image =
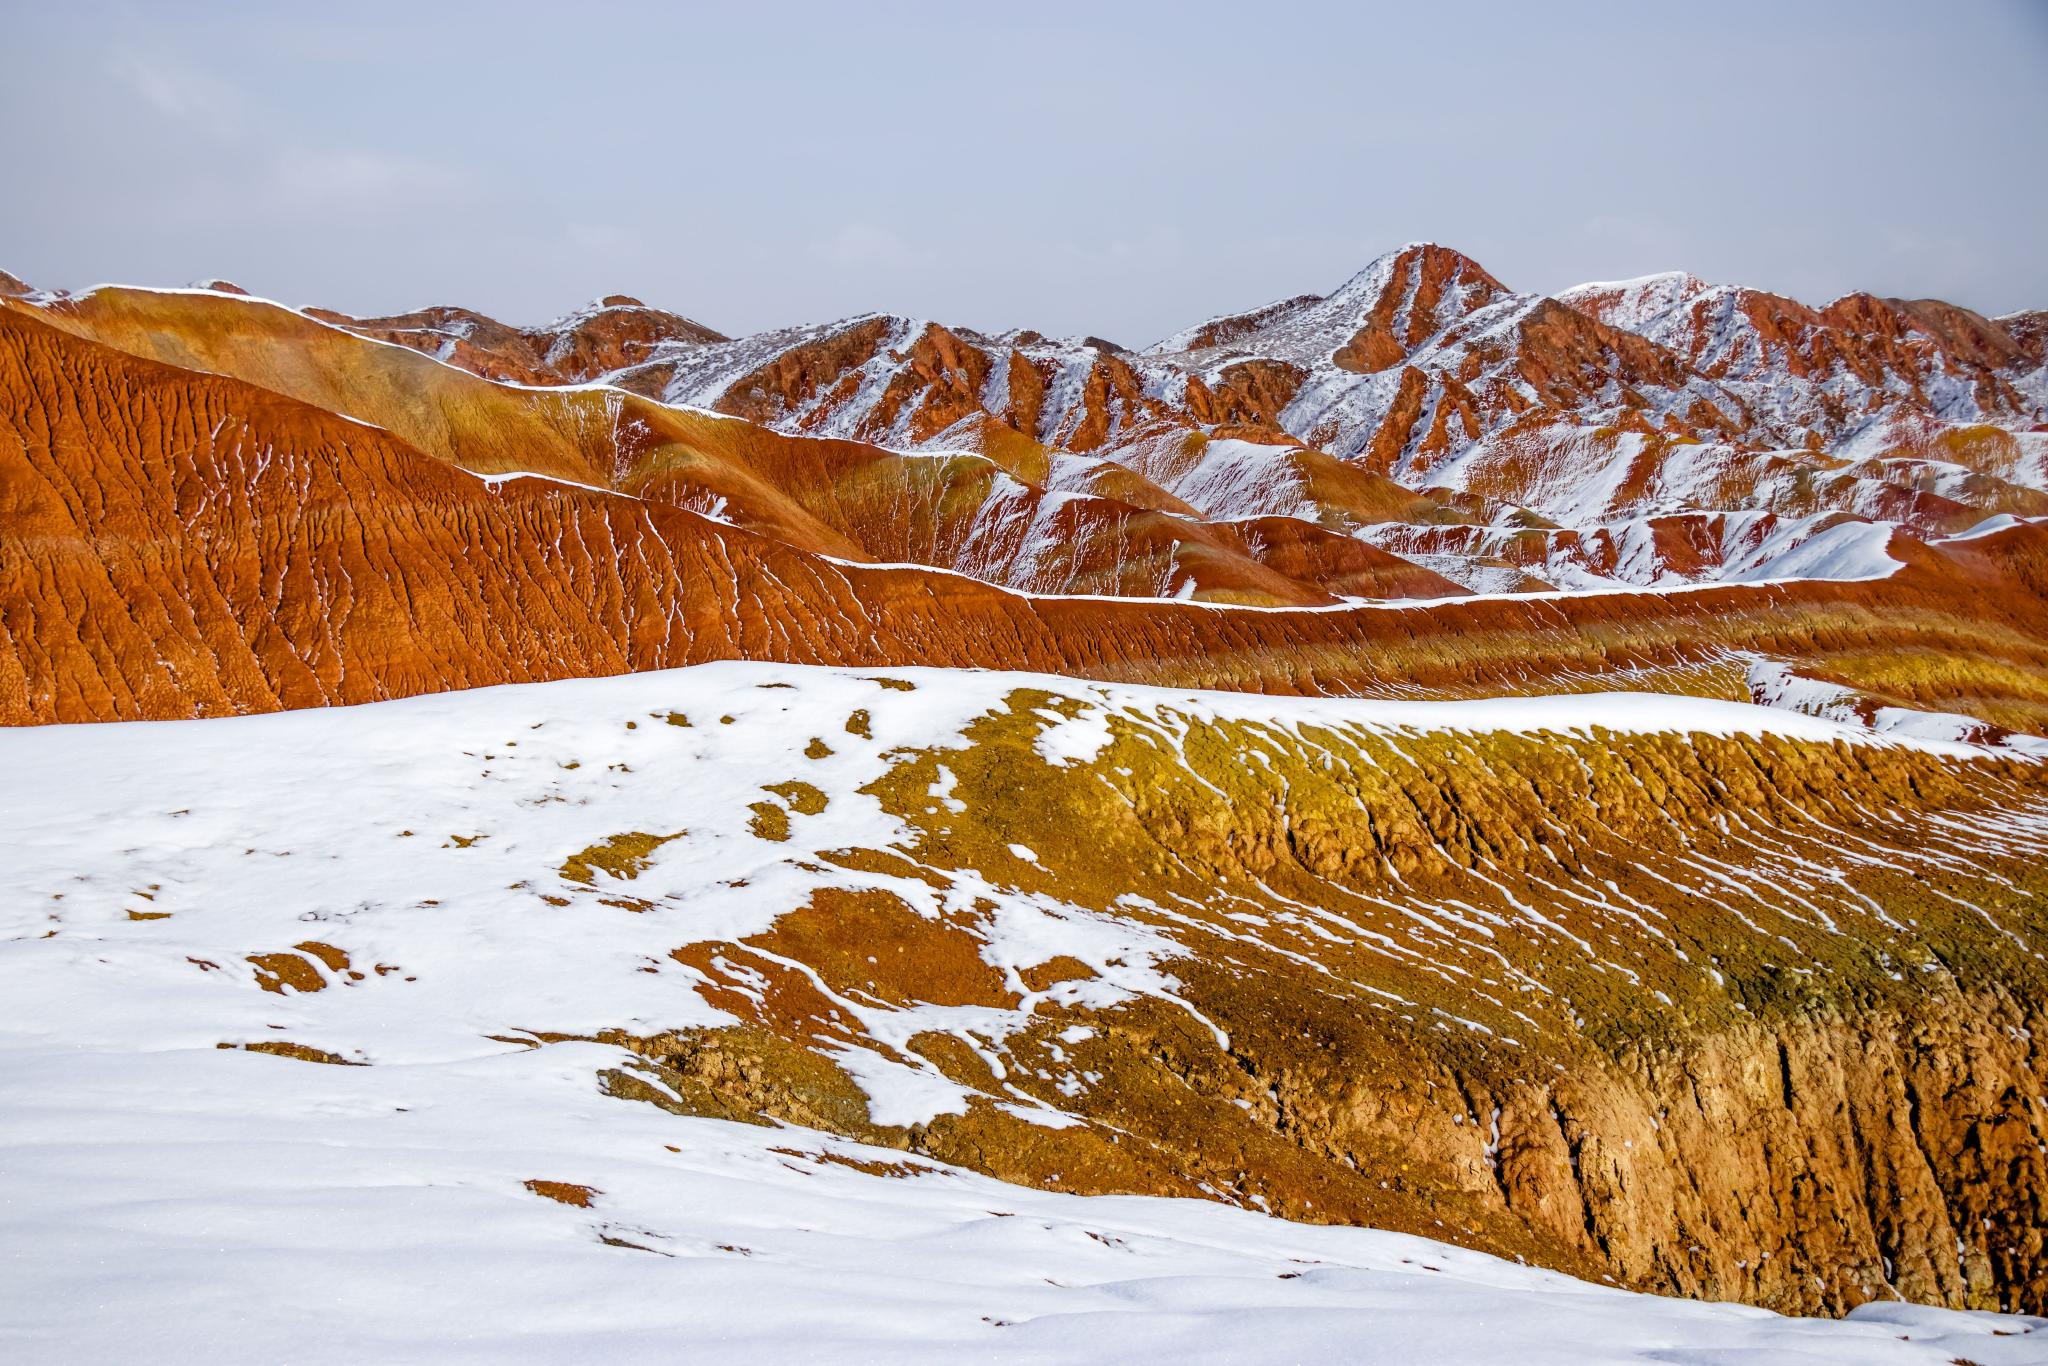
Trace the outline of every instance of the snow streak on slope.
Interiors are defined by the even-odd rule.
[[[1925,538],[1955,533],[1988,515],[2048,513],[2048,380],[2033,321],[1990,321],[1943,304],[1850,297],[1822,309],[1675,276],[1581,288],[1556,299],[1512,292],[1458,252],[1419,243],[1381,257],[1336,290],[1204,323],[1141,353],[1098,340],[952,329],[928,320],[883,313],[729,339],[617,295],[541,329],[512,329],[456,308],[362,321],[211,290],[31,294],[8,303],[118,348],[237,376],[373,422],[441,457],[486,472],[504,463],[638,489],[803,547],[883,563],[924,562],[1018,589],[1289,605],[1486,591],[1834,577],[1839,555],[1794,555],[1773,569],[1646,522],[1777,517],[1801,539],[1844,516]],[[507,453],[523,439],[548,447],[559,464]],[[492,379],[494,386],[450,386],[443,366]],[[962,467],[981,455],[1009,476],[1001,481]],[[707,406],[740,430],[705,433]],[[827,442],[766,441],[758,428]],[[1503,543],[1534,529],[1555,544]]]
[[[1866,727],[1878,733],[1912,740],[1974,744],[1995,743],[2039,759],[2048,760],[2048,738],[2004,732],[1975,717],[1957,713],[1927,711],[1875,704],[1849,688],[1804,677],[1778,661],[1758,660],[1749,666],[1746,677],[1752,696],[1759,704]]]
[[[1297,702],[1097,685],[1027,676],[720,666],[236,720],[26,729],[0,733],[7,843],[0,865],[0,1257],[0,1348],[19,1360],[154,1361],[672,1361],[702,1349],[772,1360],[1306,1360],[1365,1342],[1400,1360],[1593,1362],[1747,1360],[2036,1361],[2043,1321],[1873,1305],[1843,1324],[1622,1294],[1399,1234],[1293,1225],[1213,1204],[1035,1192],[810,1132],[681,1117],[599,1096],[592,1075],[632,1059],[587,1040],[530,1047],[536,1032],[626,1024],[671,1028],[718,1016],[668,954],[678,937],[732,937],[845,871],[824,861],[832,848],[892,841],[894,820],[863,790],[901,747],[941,744],[1024,686],[1091,699],[1038,736],[1047,762],[1086,765],[1104,753],[1110,713],[1254,718],[1286,726],[1357,724],[1394,737],[1442,731],[1682,731],[1886,744],[1841,721],[1733,704],[1625,695],[1443,704]],[[921,911],[976,923],[989,958],[1014,970],[1061,952],[1100,969],[1050,991],[1176,997],[1150,932],[954,869],[952,888],[888,878]],[[841,1000],[881,1040],[934,1029],[987,1045],[1004,1011]],[[957,1103],[955,1088],[894,1049],[853,1066],[877,1105],[915,1114]],[[559,862],[570,900],[521,875]],[[1979,749],[1916,739],[1911,748],[1965,757]]]
[[[1819,308],[1757,290],[1709,283],[1681,271],[1624,281],[1587,283],[1560,293],[1561,302],[1678,353],[1694,368],[1738,393],[1760,421],[1790,440],[1808,428],[1851,440],[1894,430],[1892,419],[1900,408],[1957,424],[2019,418],[2022,426],[2048,409],[2048,385],[2013,347],[2014,338],[1996,324],[1948,305],[1850,295]]]

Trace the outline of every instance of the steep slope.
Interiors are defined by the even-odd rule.
[[[373,699],[491,683],[607,673],[734,657],[855,664],[907,663],[1040,668],[1110,678],[1317,693],[1420,687],[1530,688],[1644,668],[1710,663],[1732,648],[1831,664],[1845,681],[2031,730],[2047,722],[2048,528],[2022,523],[1935,552],[1895,537],[1902,568],[1880,581],[1297,613],[1010,594],[958,575],[840,563],[665,504],[543,478],[480,478],[413,449],[389,434],[231,380],[154,364],[81,341],[24,315],[0,316],[0,418],[14,440],[0,444],[5,647],[0,656],[0,714],[9,723],[210,714]],[[1315,551],[1274,537],[1263,544],[1269,557]],[[497,450],[501,463],[529,464],[524,450]]]
[[[1126,468],[1053,455],[1024,441],[992,445],[997,458],[936,459],[845,441],[798,440],[711,413],[657,403],[617,388],[496,385],[403,348],[368,342],[281,306],[216,291],[101,290],[46,302],[32,314],[79,336],[153,359],[243,379],[388,430],[420,450],[482,475],[530,473],[657,498],[816,552],[854,561],[926,563],[1024,590],[1209,598],[1274,605],[1320,605],[1345,595],[1444,596],[1463,592],[1459,585],[1370,547],[1337,546],[1286,561],[1307,580],[1273,569],[1257,544],[1231,525],[1202,526],[1194,509]],[[1287,531],[1288,541],[1327,540],[1304,526]]]
[[[1416,245],[1381,258],[1326,298],[1213,322],[1166,340],[1148,352],[1208,380],[1221,381],[1229,367],[1254,359],[1292,365],[1302,379],[1272,420],[1310,444],[1365,462],[1369,468],[1417,479],[1480,438],[1506,428],[1530,433],[1566,418],[1584,426],[1632,425],[1641,430],[1671,430],[1689,436],[1731,433],[1746,416],[1730,395],[1692,374],[1663,348],[1599,323],[1550,299],[1511,294],[1475,263],[1442,247]]]
[[[537,471],[613,487],[658,468],[653,495],[840,559],[933,564],[1029,591],[1196,598],[1274,606],[1373,597],[1691,583],[1826,572],[1844,518],[1925,538],[1955,535],[1994,515],[2048,516],[2048,376],[2037,329],[1940,305],[1851,297],[1823,309],[1676,276],[1570,290],[1559,299],[1513,293],[1469,258],[1431,244],[1389,252],[1329,296],[1305,296],[1195,326],[1143,352],[1022,332],[993,336],[885,314],[731,340],[618,295],[544,328],[515,329],[455,308],[373,321],[280,309],[228,289],[12,298],[79,334],[149,357],[234,375],[391,428],[419,449],[492,473],[510,448],[532,449]],[[1314,554],[1263,555],[1271,536],[1215,524],[1283,517],[1366,543],[1364,552],[1292,525],[1272,530]],[[831,444],[764,460],[762,428]],[[348,348],[348,333],[426,353],[446,375],[392,347]],[[464,385],[456,367],[526,387]],[[718,429],[707,420],[714,409],[747,425]]]
[[[1827,532],[1842,514],[1934,535],[1952,534],[1997,511],[2036,515],[2047,483],[2030,434],[2009,430],[2041,419],[2025,346],[1998,325],[1944,306],[1840,303],[1829,315],[1853,366],[1840,365],[1825,338],[1805,343],[1831,369],[1822,374],[1788,349],[1707,342],[1702,324],[1711,300],[1659,312],[1659,281],[1569,291],[1559,300],[1512,295],[1472,262],[1436,246],[1417,246],[1381,259],[1337,292],[1203,325],[1161,343],[1151,354],[1210,378],[1252,359],[1289,366],[1300,379],[1270,420],[1301,438],[1413,484],[1458,490],[1557,524],[1567,538],[1536,555],[1504,553],[1501,534],[1530,530],[1497,522],[1496,534],[1427,535],[1392,526],[1374,535],[1385,548],[1504,562],[1553,583],[1698,581],[1741,573],[1741,556],[1662,551],[1669,538],[1698,548],[1724,538],[1706,524],[1721,518],[1770,518],[1770,538],[1794,542]],[[1952,402],[1956,382],[1923,376],[1915,339],[1900,339],[1915,326],[1938,330],[1965,361],[1939,363],[1975,375],[1987,407]],[[1887,426],[1828,423],[1824,434],[1789,422],[1786,392],[1806,395],[1805,410],[1819,414],[1819,399],[1890,414]],[[1581,548],[1584,542],[1629,542],[1642,549],[1633,555]],[[1973,448],[1959,460],[1946,446]],[[1670,518],[1694,521],[1680,533]]]
[[[843,574],[735,532],[732,536],[688,514],[535,478],[493,483],[424,456],[385,433],[238,382],[142,362],[14,316],[0,318],[0,399],[13,442],[0,488],[6,506],[4,707],[8,721],[186,714],[310,705],[569,673],[618,671],[646,658],[686,659],[752,632],[764,643],[855,596]],[[801,591],[779,584],[779,570],[811,576]]]
[[[1447,490],[1502,510],[1486,520],[1557,523],[1569,535],[1651,546],[1648,557],[1550,548],[1546,572],[1478,537],[1435,538],[1432,565],[1472,587],[1716,579],[1724,572],[1721,556],[1662,558],[1653,518],[1770,514],[1779,540],[1819,536],[1839,513],[1940,536],[1998,511],[2037,515],[2048,497],[2048,436],[2027,430],[2048,418],[2048,378],[2033,333],[1942,304],[1852,296],[1822,309],[1676,277],[1570,290],[1558,299],[1513,293],[1471,259],[1436,245],[1414,245],[1381,257],[1329,296],[1304,296],[1194,326],[1142,352],[1021,332],[990,337],[917,319],[881,315],[686,348],[611,377],[628,387],[777,427],[911,448],[982,449],[1009,436],[1143,466],[1143,451],[1174,447],[1190,433],[1320,449],[1414,490]],[[1392,528],[1372,538],[1385,549],[1418,543]],[[1237,509],[1237,515],[1298,515],[1271,502]],[[1342,512],[1317,505],[1308,519],[1327,522]],[[1696,526],[1682,538],[1699,545],[1713,537]]]
[[[342,932],[296,918],[319,907],[303,887],[233,896],[214,849],[229,826],[256,814],[287,839],[242,867],[309,868],[307,833],[423,808],[416,761],[365,767],[350,760],[406,734],[389,753],[423,759],[413,726],[460,745],[557,736],[575,712],[617,737],[685,734],[649,720],[627,733],[603,691],[550,701],[471,693],[431,719],[406,706],[238,723],[117,728],[0,734],[12,783],[0,799],[10,845],[0,917],[0,1074],[1,1259],[0,1317],[12,1355],[27,1360],[130,1361],[140,1340],[161,1363],[275,1360],[352,1366],[365,1360],[667,1363],[700,1353],[783,1361],[907,1360],[1303,1361],[1356,1341],[1405,1359],[1489,1360],[1507,1342],[1538,1344],[1576,1363],[1668,1363],[1678,1352],[1935,1366],[2035,1361],[2046,1322],[1873,1301],[1840,1322],[1784,1320],[1743,1307],[1634,1296],[1400,1233],[1286,1223],[1211,1201],[1087,1197],[996,1182],[937,1161],[806,1131],[679,1116],[601,1095],[591,1077],[634,1063],[620,1047],[569,1041],[534,1049],[481,1037],[564,990],[610,989],[616,1007],[664,978],[636,971],[629,939],[668,910],[578,918],[573,935],[480,888],[495,838],[421,855],[426,840],[372,828],[374,857],[400,850],[403,876],[432,876],[401,901],[342,909],[357,954],[346,969],[291,950],[292,986],[265,992],[239,953]],[[114,894],[124,863],[100,864],[110,881],[79,886],[52,851],[89,851],[147,828],[166,832],[132,898]],[[356,795],[342,810],[297,805],[332,780]],[[456,998],[450,972],[490,991],[482,1009]]]
[[[1157,377],[1135,367],[1129,354],[1102,340],[1050,340],[1030,331],[991,337],[902,316],[872,315],[832,324],[767,333],[685,355],[664,373],[662,392],[668,400],[708,407],[787,430],[867,440],[890,446],[962,445],[989,419],[1049,446],[1085,453],[1113,447],[1139,434],[1181,424],[1163,395],[1152,391]],[[617,379],[632,388],[641,379],[629,372]]]
[[[1865,294],[1849,294],[1819,309],[1764,291],[1713,285],[1680,272],[1623,282],[1582,285],[1559,296],[1568,306],[1679,352],[1695,370],[1740,392],[1784,444],[1829,444],[1903,412],[1964,424],[1992,419],[2042,420],[2048,391],[2024,373],[2040,364],[2039,348],[2001,323],[1941,301],[1884,299]]]
[[[1028,332],[989,337],[902,317],[876,316],[696,349],[666,370],[665,397],[783,428],[909,446],[970,443],[989,420],[1062,450],[1110,452],[1160,434],[1194,428],[1305,444],[1362,461],[1374,472],[1416,475],[1421,462],[1453,454],[1486,431],[1566,411],[1590,427],[1633,416],[1644,429],[1731,433],[1747,419],[1739,402],[1659,346],[1547,299],[1511,294],[1473,261],[1438,246],[1413,246],[1381,258],[1328,297],[1309,296],[1200,325],[1137,354],[1098,341],[1058,342]]]
[[[1822,322],[1884,346],[1802,340],[1821,395],[1888,394],[1834,449],[1785,441],[1764,372],[1720,363],[1610,302],[1518,296],[1455,252],[1395,252],[1338,291],[1211,322],[1149,352],[880,320],[725,342],[616,304],[526,332],[443,311],[378,329],[212,288],[0,297],[0,724],[11,792],[0,972],[55,1002],[7,1024],[37,1088],[133,1079],[138,1036],[202,1086],[258,1067],[379,1074],[356,1098],[398,1116],[436,1112],[430,1068],[460,1063],[462,1096],[510,1102],[484,1075],[544,1077],[567,1129],[775,1122],[800,1170],[842,1158],[899,1181],[962,1168],[1048,1191],[1191,1196],[1311,1222],[1367,1223],[1636,1288],[1830,1314],[1891,1297],[1996,1311],[2048,1309],[2048,1066],[2048,529],[2042,442],[2026,406],[2039,332],[1920,305],[1853,306]],[[561,1233],[644,1258],[672,1235],[606,1208],[603,1181],[521,1161],[486,1177],[517,1199],[599,1212]],[[521,363],[536,383],[471,373]]]
[[[275,1054],[211,1072],[406,1069],[533,1049],[566,1091],[613,1096],[585,1137],[632,1132],[659,1153],[658,1112],[800,1125],[771,1135],[803,1163],[824,1129],[898,1151],[913,1172],[935,1159],[1049,1190],[1190,1195],[1313,1222],[1370,1223],[1652,1290],[1834,1313],[1876,1298],[2038,1311],[2048,1290],[2042,1215],[2048,917],[2048,768],[2007,749],[1894,738],[1793,710],[1636,694],[1461,703],[1326,702],[1127,688],[1038,675],[810,670],[737,664],[227,721],[7,731],[7,999],[50,1003],[10,1028],[76,1055],[142,1034],[196,1078],[195,1050]],[[597,1221],[616,1219],[578,1143],[494,1179],[590,1184]],[[434,1115],[460,1104],[425,1073],[397,1106]]]

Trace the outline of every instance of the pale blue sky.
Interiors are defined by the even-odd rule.
[[[1138,345],[1211,314],[1338,284],[1377,252],[1420,238],[1465,249],[1514,288],[1542,289],[1679,267],[1820,302],[1850,289],[1946,297],[1990,313],[2048,305],[2048,10],[2039,0],[1909,4],[1321,4],[683,5],[0,3],[10,51],[0,83],[0,265],[39,284],[180,283],[219,273],[267,295],[365,313],[458,301],[518,322],[545,320],[601,292],[626,291],[732,332],[885,308],[976,327],[1093,333]]]

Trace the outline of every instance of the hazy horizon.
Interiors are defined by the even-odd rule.
[[[176,283],[220,275],[268,297],[369,315],[453,302],[517,323],[543,322],[604,293],[627,293],[733,334],[875,310],[910,313],[991,332],[1020,326],[1142,345],[1209,316],[1338,285],[1377,254],[1416,239],[1467,252],[1514,289],[1546,291],[1674,269],[1821,302],[1849,291],[1947,299],[1991,315],[2047,306],[2048,5],[1987,2],[1946,7],[1722,5],[1709,16],[1594,6],[1467,5],[1453,25],[1419,8],[1128,6],[1111,12],[1058,5],[996,15],[795,5],[766,16],[597,4],[562,14],[536,5],[363,6],[348,19],[242,5],[6,5],[20,55],[0,93],[11,204],[0,224],[0,266],[41,287]]]

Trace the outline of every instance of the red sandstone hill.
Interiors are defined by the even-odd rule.
[[[1023,331],[992,335],[881,314],[724,341],[681,331],[604,374],[605,382],[664,402],[712,409],[778,430],[926,452],[1006,454],[1038,448],[1141,472],[1211,520],[1295,516],[1343,531],[1477,590],[1711,581],[1773,574],[1771,560],[1852,518],[1936,536],[1962,532],[1991,514],[2048,514],[2048,362],[2034,314],[1992,320],[1944,303],[1849,296],[1823,307],[1675,275],[1567,290],[1555,298],[1515,293],[1476,262],[1438,245],[1389,252],[1328,296],[1305,295],[1202,323],[1141,351]],[[1302,462],[1323,454],[1455,510],[1418,515],[1328,501]],[[447,359],[495,374],[454,345]],[[1185,459],[1190,438],[1206,438],[1206,459]]]
[[[547,328],[515,329],[455,308],[366,322],[257,300],[224,283],[188,290],[0,291],[8,423],[4,715],[16,721],[265,709],[725,657],[1010,666],[1295,691],[1523,685],[1763,651],[1796,656],[1873,695],[1943,702],[2022,729],[2046,725],[2034,519],[2048,515],[2048,384],[2037,314],[1991,320],[1944,305],[1852,298],[1821,309],[1675,277],[1520,296],[1465,256],[1425,245],[1388,254],[1338,290],[1209,321],[1144,351],[878,317],[734,340],[618,295]],[[1411,607],[1369,606],[1545,590],[1783,582],[1790,586]]]
[[[466,401],[410,411],[417,428],[461,451],[490,435],[532,446],[496,449],[499,465],[548,468],[548,477],[485,476],[398,435],[229,376],[143,360],[18,311],[0,314],[0,538],[0,718],[12,723],[213,714],[365,700],[493,683],[607,673],[734,657],[866,665],[915,663],[1033,668],[1113,678],[1328,694],[1389,687],[1492,688],[1693,663],[1739,648],[1810,660],[1883,695],[1947,704],[2026,729],[2048,714],[2048,610],[2042,602],[2048,528],[2023,524],[1937,551],[1895,536],[1904,567],[1884,580],[1302,612],[1016,594],[962,575],[855,563],[645,497],[572,480],[600,477],[584,425],[483,402],[528,397],[435,365]],[[1280,570],[1374,573],[1371,562],[1348,564],[1289,527],[1245,526]],[[1905,650],[1927,667],[1901,671],[1871,664],[1874,653]],[[745,466],[758,453],[744,444],[695,452]],[[706,417],[710,427],[788,443],[757,428]],[[624,481],[660,479],[628,460]],[[279,351],[279,376],[306,361]]]
[[[367,337],[403,345],[491,379],[540,384],[580,383],[645,361],[651,352],[665,345],[703,345],[730,340],[722,334],[682,316],[650,307],[629,296],[610,294],[577,311],[537,328],[513,328],[465,308],[442,306],[379,318],[356,319],[328,310],[308,310],[309,315]]]
[[[2048,515],[2048,432],[2035,432],[2048,379],[2024,315],[1999,323],[1930,304],[1831,308],[1826,332],[1800,352],[1715,350],[1676,332],[1657,280],[1567,292],[1562,301],[1511,293],[1473,261],[1439,247],[1411,247],[1382,258],[1330,296],[1306,296],[1200,325],[1143,352],[1019,333],[998,337],[880,316],[733,340],[618,295],[548,328],[517,330],[456,308],[361,322],[321,310],[299,313],[228,290],[99,290],[77,297],[15,294],[10,305],[130,352],[247,380],[389,429],[425,452],[483,474],[523,469],[654,497],[844,560],[928,564],[1022,590],[1304,607],[1351,599],[1880,573],[1888,533],[1953,536],[1994,515]],[[1807,354],[1859,356],[1849,368],[1808,363]]]

